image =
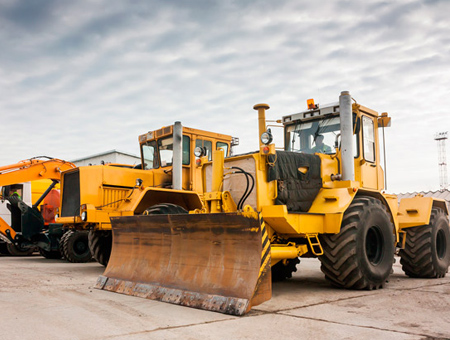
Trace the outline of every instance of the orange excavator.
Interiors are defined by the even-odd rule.
[[[59,205],[59,191],[54,188],[60,182],[61,172],[74,168],[74,164],[63,160],[47,157],[35,157],[17,163],[0,167],[0,179],[1,193],[0,198],[10,212],[11,223],[6,222],[4,218],[0,217],[0,242],[2,242],[2,248],[7,250],[12,255],[28,255],[37,247],[42,255],[47,258],[61,258],[60,241],[64,232],[62,226],[54,223],[55,212]],[[36,182],[46,180],[50,184],[34,202],[31,206],[23,201],[23,182]]]

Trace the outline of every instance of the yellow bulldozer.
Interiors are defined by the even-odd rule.
[[[187,213],[162,214],[158,209],[137,210],[134,216],[112,217],[113,245],[109,264],[95,286],[100,289],[235,315],[243,315],[255,306],[271,298],[272,277],[279,279],[289,278],[296,269],[300,257],[318,257],[326,279],[334,286],[350,289],[378,289],[384,286],[392,270],[395,254],[399,254],[403,270],[409,277],[438,278],[445,276],[450,263],[450,238],[447,207],[443,200],[419,196],[399,201],[396,196],[384,192],[384,174],[380,165],[379,128],[390,127],[390,117],[353,102],[349,92],[343,91],[337,103],[320,106],[309,100],[307,111],[281,117],[284,128],[284,150],[277,150],[272,142],[272,135],[266,124],[265,113],[270,105],[260,104],[254,106],[259,116],[260,147],[258,151],[226,158],[220,150],[214,152],[212,161],[205,157],[201,158],[203,191],[199,196],[204,205]],[[177,205],[177,201],[168,199],[165,203]]]
[[[230,136],[182,126],[180,122],[139,136],[141,164],[134,166],[115,164],[85,166],[72,169],[63,173],[61,183],[61,206],[56,221],[63,224],[65,229],[70,229],[65,235],[69,236],[77,230],[87,232],[90,252],[99,263],[106,266],[110,257],[112,238],[110,216],[125,216],[145,213],[148,208],[160,203],[156,208],[162,213],[185,212],[202,207],[200,196],[194,192],[202,192],[201,171],[201,164],[193,152],[196,147],[200,148],[210,161],[214,150],[221,149],[226,156],[230,155],[232,144],[238,143],[238,139]],[[86,250],[81,248],[79,252],[72,246],[63,254],[69,261],[76,262],[85,255]],[[168,205],[163,203],[176,203]]]

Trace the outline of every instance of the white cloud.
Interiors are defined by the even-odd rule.
[[[181,119],[183,125],[240,136],[240,152],[257,148],[256,113],[251,109],[256,102],[268,102],[272,107],[268,114],[273,119],[304,109],[306,98],[314,97],[323,103],[336,101],[341,90],[349,90],[359,102],[376,110],[391,112],[394,127],[387,129],[389,188],[395,191],[438,189],[437,150],[433,137],[435,132],[449,130],[450,119],[445,109],[450,106],[448,79],[449,75],[450,24],[447,19],[450,3],[443,1],[339,1],[317,2],[303,1],[219,2],[203,1],[177,2],[155,1],[129,3],[124,1],[108,2],[98,0],[74,2],[53,1],[38,9],[29,8],[26,1],[3,2],[0,6],[0,43],[6,53],[0,54],[0,116],[2,121],[0,165],[41,154],[72,159],[115,148],[137,153],[137,135]]]

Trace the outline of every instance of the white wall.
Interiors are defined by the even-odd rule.
[[[79,161],[75,161],[74,164],[78,166],[98,165],[103,164],[100,162],[109,163],[116,163],[134,165],[140,164],[140,158],[119,153],[111,153],[108,154],[92,157]]]

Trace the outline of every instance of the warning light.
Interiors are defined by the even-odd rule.
[[[308,99],[307,101],[307,105],[308,109],[315,109],[316,107],[314,101],[314,99]]]
[[[201,165],[201,159],[199,158],[197,159],[196,160],[196,165],[199,166]]]
[[[268,154],[270,150],[271,149],[267,146],[266,145],[263,149],[263,153],[266,154]]]

